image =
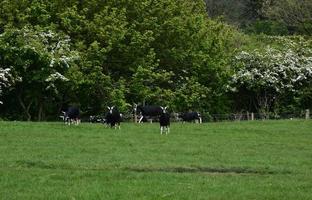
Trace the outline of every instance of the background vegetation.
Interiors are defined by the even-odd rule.
[[[70,105],[78,105],[86,115],[103,113],[107,105],[117,105],[122,112],[129,112],[133,103],[157,104],[166,105],[175,111],[197,110],[207,113],[227,113],[244,111],[269,113],[300,110],[312,107],[311,99],[312,55],[311,47],[312,19],[312,3],[308,0],[267,1],[231,0],[224,1],[132,0],[109,1],[93,0],[86,1],[80,0],[22,0],[1,0],[0,5],[0,102],[0,117],[4,119],[17,120],[51,120],[56,119],[61,109]],[[262,81],[267,79],[252,73],[259,67],[268,73],[274,68],[281,70],[275,74],[267,74],[273,81]]]

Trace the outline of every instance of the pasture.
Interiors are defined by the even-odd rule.
[[[66,126],[61,123],[54,123],[0,122],[0,199],[121,199],[168,199],[172,200],[197,199],[312,199],[312,121],[291,120],[293,121],[262,121],[191,124],[172,123],[170,135],[159,135],[159,124],[143,124],[123,123],[120,130],[105,128],[100,124],[90,124],[84,123],[78,126]]]

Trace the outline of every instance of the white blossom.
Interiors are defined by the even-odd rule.
[[[69,81],[70,80],[63,75],[58,72],[54,72],[56,73],[50,74],[50,76],[44,81],[49,82],[53,82],[57,80],[65,81]]]
[[[310,56],[301,55],[297,53],[291,49],[284,51],[268,47],[264,52],[260,52],[256,50],[252,52],[248,52],[242,51],[235,57],[237,66],[241,66],[235,72],[229,84],[233,87],[239,87],[239,84],[243,84],[249,89],[262,87],[263,88],[270,88],[279,93],[285,90],[295,91],[295,86],[303,83],[301,82],[312,78],[312,57]]]
[[[13,78],[11,74],[11,69],[9,68],[1,68],[0,66],[0,97],[2,94],[3,88],[5,88],[10,87],[13,82]],[[0,100],[0,104],[3,104],[2,100],[1,102]]]

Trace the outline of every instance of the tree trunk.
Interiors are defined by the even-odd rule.
[[[42,120],[43,112],[43,103],[40,98],[38,101],[39,110],[38,111],[38,121],[41,121]]]
[[[27,121],[30,121],[31,119],[31,115],[29,111],[31,106],[33,102],[33,100],[31,100],[27,106],[26,106],[21,97],[21,95],[17,95],[19,103],[20,103],[21,107],[22,107],[25,114],[27,118]]]

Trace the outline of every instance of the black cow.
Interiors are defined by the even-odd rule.
[[[107,107],[109,111],[106,115],[105,118],[105,123],[112,128],[114,127],[116,130],[117,126],[119,130],[120,128],[121,116],[122,116],[116,107],[112,106],[113,107]]]
[[[183,113],[179,115],[179,118],[181,118],[183,122],[190,122],[198,120],[199,123],[202,123],[202,119],[200,113],[196,112],[185,112],[187,113]]]
[[[75,107],[69,107],[66,111],[62,111],[63,115],[63,116],[60,117],[63,118],[65,124],[71,125],[70,124],[72,123],[78,125],[80,122],[80,113],[79,108]]]
[[[140,114],[141,116],[138,122],[139,123],[141,123],[143,119],[149,118],[152,117],[156,117],[160,116],[163,112],[163,110],[161,106],[152,106],[154,105],[148,106],[150,105],[146,106],[136,105],[135,103],[134,109],[134,113],[136,114]]]
[[[160,128],[160,134],[163,134],[164,131],[166,134],[167,135],[170,131],[170,115],[171,114],[167,113],[167,107],[161,107],[162,111],[162,112],[159,118]]]

